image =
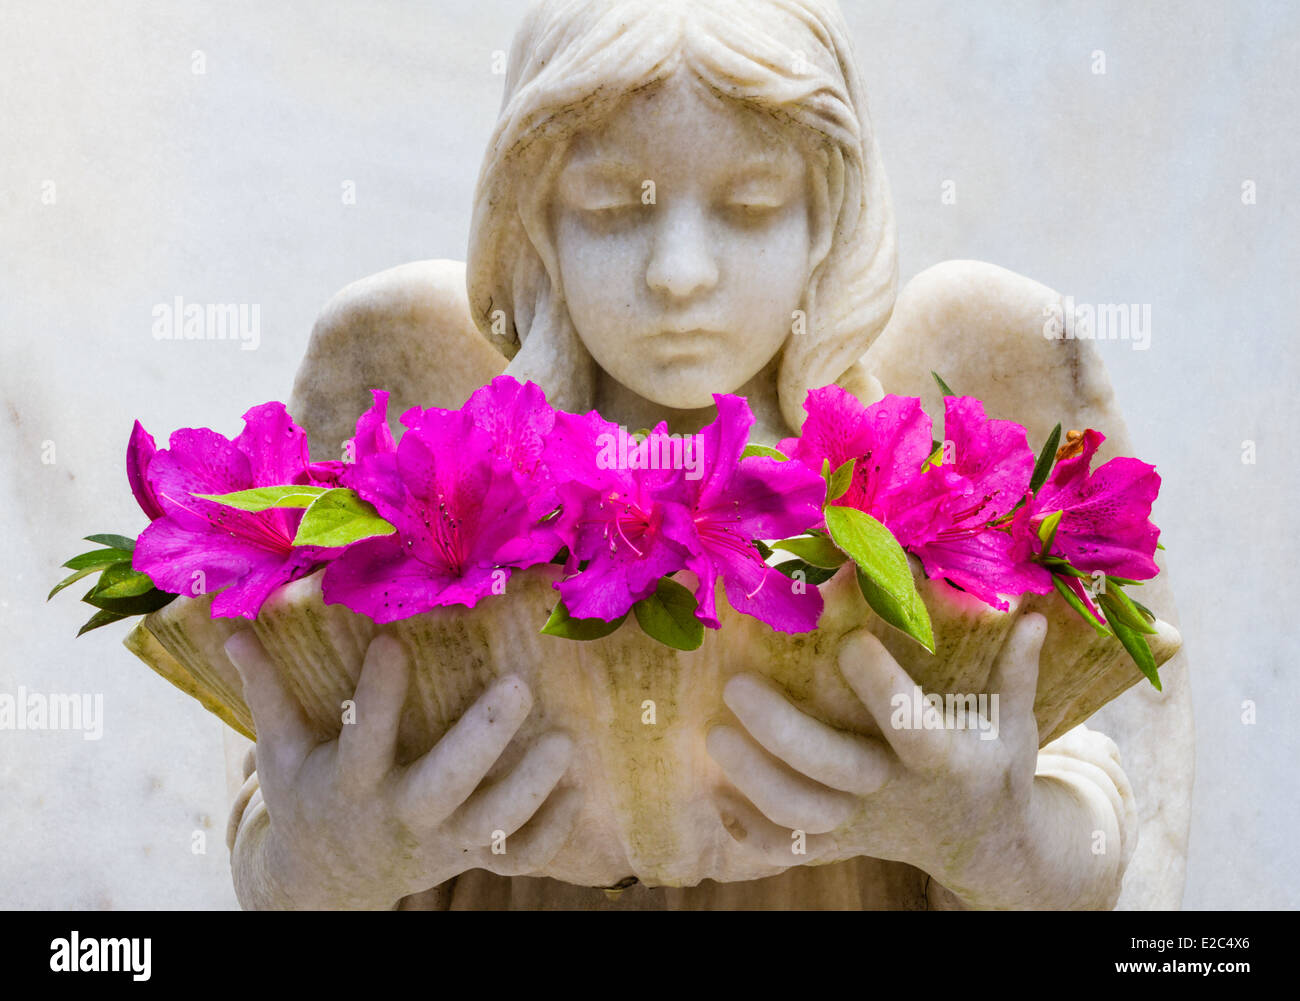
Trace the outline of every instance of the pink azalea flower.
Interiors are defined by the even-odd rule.
[[[904,547],[918,556],[930,578],[945,578],[994,607],[1005,610],[1010,606],[1000,595],[1020,595],[1027,592],[1047,593],[1052,590],[1051,575],[1043,567],[1015,555],[1009,533],[991,525],[1011,512],[1027,492],[1035,461],[1023,427],[1013,422],[987,419],[981,402],[973,397],[946,397],[945,402],[945,437],[953,444],[952,462],[929,468],[888,498],[884,521]]]
[[[305,434],[291,419],[282,403],[274,402],[251,408],[244,416],[245,428],[233,442],[208,429],[180,429],[171,436],[168,450],[160,450],[148,462],[145,480],[162,512],[138,539],[132,567],[148,575],[160,590],[181,594],[207,593],[222,589],[213,600],[212,617],[254,617],[275,587],[307,575],[338,552],[334,549],[291,545],[303,513],[301,509],[273,509],[258,513],[244,512],[193,496],[197,494],[223,494],[263,486],[312,482]],[[141,441],[135,455],[142,458],[149,448]]]
[[[717,580],[722,578],[730,604],[739,611],[762,620],[780,632],[799,633],[815,630],[824,603],[816,585],[797,593],[792,579],[765,562],[753,543],[757,539],[781,539],[801,534],[820,523],[826,485],[820,474],[800,463],[765,457],[741,458],[754,417],[745,399],[733,395],[714,395],[719,416],[698,435],[704,477],[683,480],[680,487],[695,530],[686,567],[697,576],[697,617],[710,628],[719,628],[715,597]]]
[[[528,495],[530,512],[539,519],[554,511],[558,503],[554,479],[543,459],[546,442],[555,425],[556,411],[549,406],[540,387],[532,382],[521,384],[510,376],[501,375],[471,394],[463,409],[470,414],[476,425],[488,433],[491,443],[491,454],[514,471],[518,482]]]
[[[557,412],[552,436],[547,440],[544,461],[555,481],[562,509],[556,531],[570,550],[569,570],[583,569],[556,585],[570,614],[578,618],[598,618],[610,623],[628,612],[635,603],[654,594],[660,577],[684,569],[694,535],[690,513],[679,499],[683,474],[681,469],[630,469],[600,458],[618,452],[612,446],[624,432],[594,411],[582,416]],[[666,424],[661,423],[651,434],[666,435]]]
[[[1024,557],[1042,547],[1036,532],[1043,519],[1057,511],[1064,511],[1055,535],[1052,554],[1064,557],[1077,569],[1086,572],[1098,571],[1135,580],[1148,580],[1159,573],[1154,557],[1160,530],[1148,520],[1152,505],[1158,494],[1161,481],[1153,466],[1132,458],[1114,458],[1090,472],[1092,459],[1105,437],[1091,428],[1085,432],[1082,453],[1058,462],[1048,479],[1012,520],[1012,534],[1018,556]]]
[[[832,472],[850,459],[857,459],[849,491],[832,503],[861,510],[882,521],[888,496],[916,476],[931,450],[931,420],[921,407],[920,399],[890,395],[865,409],[855,397],[839,386],[832,385],[810,391],[804,405],[808,415],[799,437],[781,441],[780,450],[819,474],[827,459]]]
[[[147,470],[157,451],[154,439],[137,420],[134,424],[127,451],[127,469],[128,481],[134,496],[143,511],[152,521],[164,516],[164,511],[159,503],[147,478]]]
[[[471,607],[488,594],[502,593],[512,570],[547,561],[561,545],[552,528],[538,524],[513,469],[494,455],[492,435],[478,425],[469,410],[411,409],[402,418],[408,429],[392,452],[380,427],[387,399],[376,392],[376,404],[365,418],[371,431],[358,430],[358,461],[345,472],[342,479],[397,529],[395,534],[356,542],[328,567],[322,584],[325,603],[340,603],[383,624],[442,606],[457,604]]]

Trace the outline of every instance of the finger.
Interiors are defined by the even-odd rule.
[[[1060,755],[1040,755],[1034,779],[1053,778],[1070,784],[1071,777],[1078,776],[1078,781],[1071,787],[1077,790],[1082,789],[1105,797],[1115,817],[1122,818],[1125,814],[1124,796],[1114,779],[1105,769],[1094,763]]]
[[[1038,613],[1027,613],[1018,620],[998,655],[987,686],[990,693],[999,695],[1000,711],[1003,718],[1000,729],[1033,741],[1033,746],[1037,748],[1037,723],[1033,713],[1039,669],[1039,658],[1047,630],[1046,618]]]
[[[730,837],[779,872],[797,865],[804,865],[834,854],[837,849],[833,837],[826,834],[808,835],[805,830],[780,827],[739,796],[720,791],[715,801],[721,822]]]
[[[244,812],[235,834],[235,844],[238,845],[239,839],[248,831],[255,831],[270,824],[271,820],[265,802],[258,797],[254,797]]]
[[[897,663],[875,636],[865,629],[858,629],[848,634],[842,642],[839,654],[839,664],[842,675],[878,724],[884,737],[906,767],[923,772],[939,769],[948,758],[952,733],[945,729],[926,729],[920,726],[896,727],[892,721],[895,705],[911,705],[919,698],[915,682]]]
[[[769,755],[739,729],[725,725],[712,727],[706,738],[706,749],[722,769],[729,781],[772,821],[779,825],[812,833],[823,833],[833,830],[846,822],[855,810],[857,802],[853,796],[818,785]]]
[[[732,677],[724,688],[723,699],[752,736],[775,757],[807,776],[829,787],[862,796],[875,792],[889,779],[893,766],[892,755],[878,742],[839,731],[805,714],[792,704],[766,680],[750,673]]]
[[[441,824],[469,797],[498,759],[531,710],[532,697],[525,683],[517,675],[508,675],[494,683],[432,749],[406,769],[401,778],[398,791],[398,809],[412,826]]]
[[[261,784],[273,791],[290,785],[308,754],[319,742],[299,703],[287,690],[276,666],[267,655],[261,643],[252,631],[244,630],[230,637],[225,644],[226,654],[239,672],[243,685],[245,700],[252,714],[257,737],[257,760]]]
[[[557,790],[542,806],[526,825],[505,840],[505,853],[498,855],[483,853],[486,860],[482,866],[500,876],[532,875],[543,869],[562,851],[569,840],[577,823],[584,801],[580,789],[569,788]]]
[[[565,772],[572,758],[573,743],[567,735],[557,732],[544,735],[528,750],[523,759],[506,777],[475,793],[456,813],[451,821],[468,846],[487,846],[500,836],[509,835],[523,827],[547,798]]]
[[[378,782],[395,764],[399,722],[409,683],[409,660],[400,642],[391,636],[380,635],[370,643],[354,695],[356,721],[343,726],[339,738],[338,762],[341,774],[349,781],[361,786],[369,786]]]
[[[253,772],[246,777],[231,806],[226,835],[227,848],[233,852],[236,834],[253,794],[260,789],[257,773]]]

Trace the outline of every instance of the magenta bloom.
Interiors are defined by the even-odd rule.
[[[890,395],[865,409],[854,396],[835,384],[810,391],[804,405],[808,415],[799,437],[781,441],[779,449],[820,475],[825,460],[833,472],[849,459],[857,459],[849,490],[833,503],[858,509],[882,521],[887,497],[917,475],[931,448],[931,420],[921,407],[920,399]]]
[[[682,480],[683,496],[695,530],[687,566],[698,578],[696,617],[711,628],[719,628],[715,598],[717,580],[722,578],[729,603],[739,611],[762,620],[780,632],[799,633],[815,629],[824,604],[817,586],[808,586],[797,594],[793,580],[765,562],[753,542],[757,539],[780,539],[802,534],[819,523],[826,490],[821,474],[800,463],[765,457],[741,458],[754,417],[746,400],[734,395],[714,395],[719,416],[697,435],[703,477]]]
[[[582,416],[556,412],[553,435],[547,441],[544,461],[555,483],[562,510],[556,530],[570,552],[569,571],[585,564],[581,571],[556,585],[570,614],[579,618],[598,618],[610,623],[628,612],[635,603],[653,594],[662,576],[684,569],[694,536],[690,513],[681,502],[682,469],[626,468],[620,459],[629,449],[619,450],[620,437],[627,433],[594,412]],[[666,424],[661,423],[651,434],[666,436]]]
[[[1017,554],[1023,556],[1040,548],[1036,530],[1044,518],[1057,511],[1064,511],[1056,532],[1052,554],[1064,557],[1076,568],[1085,572],[1099,571],[1136,580],[1148,580],[1159,573],[1154,557],[1160,530],[1148,520],[1152,505],[1158,494],[1161,481],[1153,466],[1132,458],[1113,458],[1090,473],[1092,459],[1105,437],[1091,428],[1085,432],[1083,452],[1059,462],[1041,488],[1016,515],[1011,526]]]
[[[517,480],[528,495],[530,512],[539,519],[554,511],[558,504],[555,482],[550,469],[543,461],[546,443],[555,425],[556,411],[549,406],[540,387],[532,382],[521,384],[511,377],[502,374],[472,394],[463,409],[470,414],[476,425],[488,433],[493,456],[513,470]]]
[[[213,601],[212,617],[254,617],[275,587],[307,575],[338,552],[334,549],[291,545],[303,513],[300,509],[274,509],[258,513],[245,512],[197,498],[193,494],[223,494],[263,486],[315,482],[307,472],[309,461],[305,434],[292,420],[282,403],[274,402],[251,408],[244,416],[245,428],[233,442],[208,429],[180,429],[171,436],[168,450],[158,451],[148,463],[145,481],[163,513],[141,534],[134,552],[133,568],[148,575],[159,589],[178,594],[206,594],[223,588]],[[136,456],[144,456],[148,448],[141,442]]]
[[[1042,566],[1015,557],[1010,533],[989,526],[1011,512],[1027,492],[1035,461],[1023,427],[1013,422],[987,419],[981,402],[973,397],[946,397],[945,402],[945,437],[953,444],[952,462],[927,469],[888,499],[885,521],[904,547],[918,556],[930,578],[946,578],[999,610],[1010,607],[999,595],[1019,595],[1027,592],[1046,593],[1052,590],[1051,576]]]
[[[164,516],[164,511],[159,503],[147,478],[147,470],[157,451],[154,439],[137,420],[134,424],[127,451],[127,471],[128,481],[134,496],[143,511],[152,521]]]
[[[503,592],[512,568],[527,567],[550,559],[561,545],[553,530],[530,515],[528,496],[521,490],[514,470],[494,455],[492,436],[475,422],[468,410],[413,409],[402,417],[408,429],[393,452],[380,428],[387,399],[378,393],[367,424],[374,433],[368,437],[359,426],[357,462],[343,474],[343,482],[376,507],[380,515],[396,527],[396,534],[354,542],[326,571],[322,590],[326,604],[340,603],[383,624],[454,603],[472,608],[486,595]]]

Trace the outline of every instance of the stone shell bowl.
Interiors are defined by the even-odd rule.
[[[366,646],[381,631],[399,637],[412,657],[413,681],[399,729],[399,759],[407,762],[426,752],[496,677],[515,672],[530,685],[535,706],[488,779],[510,770],[537,735],[560,728],[575,740],[575,757],[562,783],[582,787],[586,802],[573,835],[541,874],[580,885],[610,886],[631,875],[650,885],[692,886],[704,879],[739,881],[770,875],[769,863],[745,855],[723,825],[713,794],[729,786],[704,746],[710,725],[731,719],[721,692],[730,675],[751,670],[772,679],[800,709],[837,728],[877,737],[879,728],[838,672],[836,651],[844,634],[865,624],[927,693],[983,693],[998,653],[1019,614],[1036,609],[1049,619],[1035,702],[1040,747],[1080,723],[1143,678],[1117,640],[1098,636],[1056,596],[1025,596],[1004,613],[915,571],[934,629],[934,655],[875,616],[864,603],[849,565],[821,587],[827,606],[816,633],[784,635],[729,608],[719,588],[720,631],[707,630],[702,647],[679,653],[648,638],[631,621],[601,641],[575,642],[538,633],[555,602],[558,568],[547,566],[514,573],[507,600],[487,599],[473,609],[443,608],[385,626],[321,599],[320,572],[276,591],[251,625],[324,741],[342,728],[342,702],[352,697]],[[245,619],[210,619],[210,597],[179,599],[146,617],[125,640],[128,649],[235,729],[256,739],[239,676],[221,649],[228,636],[250,625]],[[1157,665],[1173,657],[1182,642],[1174,628],[1161,621],[1150,642]],[[654,702],[654,723],[644,723],[646,699]]]

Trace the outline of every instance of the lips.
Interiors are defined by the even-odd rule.
[[[716,346],[716,342],[725,337],[723,332],[705,328],[667,328],[653,335],[648,339],[661,346],[676,349],[696,348],[702,350],[706,348]]]

